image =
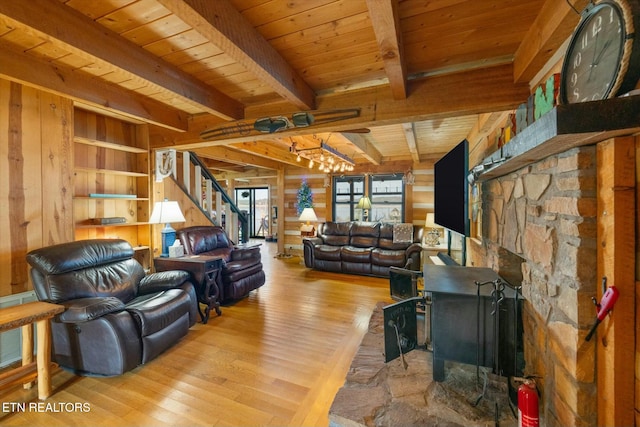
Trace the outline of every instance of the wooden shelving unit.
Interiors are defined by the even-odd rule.
[[[121,238],[129,241],[136,250],[136,258],[143,262],[143,266],[148,269],[150,262],[150,226],[148,222],[150,214],[150,172],[148,131],[147,125],[131,123],[84,110],[76,109],[74,113],[75,134],[74,139],[74,219],[76,240],[95,238]],[[126,223],[100,224],[90,224],[93,218],[125,217]],[[97,197],[91,194],[105,195]]]

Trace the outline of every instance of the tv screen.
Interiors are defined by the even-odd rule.
[[[465,236],[469,236],[468,191],[467,177],[468,173],[468,141],[465,139],[443,157],[435,163],[434,170],[435,183],[434,188],[434,220],[436,224]]]

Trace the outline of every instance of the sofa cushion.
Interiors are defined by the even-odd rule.
[[[40,300],[58,302],[81,298],[102,297],[115,297],[126,303],[136,295],[138,282],[145,276],[144,268],[133,258],[133,249],[128,242],[118,239],[97,239],[64,243],[34,250],[27,255],[27,260],[32,267],[31,273],[34,280],[34,289]]]
[[[315,260],[336,261],[341,261],[341,246],[323,245],[315,245]]]
[[[260,270],[252,274],[229,283],[226,282],[223,284],[225,300],[236,300],[245,296],[251,291],[264,285],[266,278],[263,270]]]
[[[261,259],[261,255],[260,246],[245,247],[239,246],[235,246],[231,252],[231,260],[235,261],[238,260],[244,260],[253,259],[259,262]]]
[[[319,237],[321,237],[326,245],[342,246],[349,244],[350,231],[352,223],[348,222],[344,223],[327,222],[322,225],[320,230]]]
[[[367,263],[371,263],[371,253],[374,248],[372,247],[363,248],[351,246],[345,246],[341,248],[341,260],[346,262]]]
[[[406,260],[405,258],[406,256],[405,250],[391,250],[379,248],[374,248],[371,253],[371,262],[376,265],[389,266],[393,266],[404,267]]]
[[[144,269],[135,259],[128,259],[108,265],[102,265],[59,274],[45,275],[35,268],[30,271],[34,280],[34,289],[40,300],[59,302],[81,298],[102,297],[115,297],[126,303],[136,295],[138,282],[145,276]]]
[[[366,275],[370,275],[372,270],[372,264],[365,262],[353,262],[343,261],[341,264],[341,272],[346,273],[353,274]]]
[[[185,253],[190,254],[199,254],[222,248],[227,248],[232,246],[225,232],[221,227],[215,226],[192,226],[177,231],[177,236],[180,240],[185,248]]]
[[[126,304],[126,310],[130,312],[136,320],[142,337],[156,333],[190,312],[190,299],[188,294],[180,289],[170,289],[159,293],[143,295],[135,298],[130,303]]]
[[[352,225],[350,239],[349,245],[357,247],[377,247],[379,237],[380,223],[362,222],[357,222]]]
[[[207,233],[203,230],[201,231],[194,231],[188,234],[187,238],[189,242],[189,246],[192,250],[192,254],[199,254],[213,250],[218,248],[218,244],[217,235],[213,233]]]
[[[380,236],[379,240],[378,247],[384,249],[397,250],[406,249],[412,244],[409,242],[394,242],[394,224],[390,223],[386,223],[381,225],[380,230]]]
[[[263,264],[259,261],[256,263],[251,263],[235,262],[233,261],[226,264],[223,269],[223,283],[229,283],[234,282],[241,279],[258,273],[263,270]]]
[[[111,297],[93,297],[91,298],[84,298],[76,299],[72,301],[63,303],[65,307],[65,311],[57,317],[60,322],[71,323],[86,322],[103,316],[106,314],[121,311],[125,308],[125,304],[117,298]]]
[[[130,259],[134,254],[133,248],[127,241],[119,239],[92,239],[58,244],[34,250],[27,254],[27,260],[32,267],[47,275],[54,275],[71,272],[102,265],[106,265]]]

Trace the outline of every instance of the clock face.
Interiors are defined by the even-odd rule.
[[[625,37],[625,31],[622,13],[616,5],[607,2],[598,4],[580,24],[573,35],[563,64],[562,73],[561,95],[563,103],[573,103],[605,99],[616,94],[619,75]]]

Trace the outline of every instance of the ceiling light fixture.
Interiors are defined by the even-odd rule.
[[[302,158],[307,159],[309,169],[313,168],[316,163],[318,164],[318,169],[326,173],[336,172],[353,171],[356,163],[349,157],[343,154],[334,148],[330,146],[321,140],[318,147],[298,149],[294,141],[290,148],[290,152],[296,154],[296,159],[299,163]]]

